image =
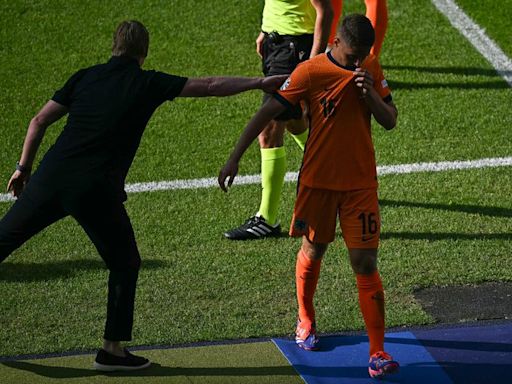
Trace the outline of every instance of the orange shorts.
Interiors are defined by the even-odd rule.
[[[306,236],[309,241],[315,243],[329,243],[334,241],[336,225],[336,216],[339,216],[341,231],[347,248],[378,248],[380,233],[380,218],[377,191],[376,189],[370,189],[347,191],[335,191],[311,188],[299,185],[292,221],[289,234],[294,237]]]

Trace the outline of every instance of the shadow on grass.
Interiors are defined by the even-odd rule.
[[[426,232],[422,233],[416,232],[382,232],[380,238],[384,239],[423,240],[429,240],[433,241],[444,240],[512,240],[512,233],[493,233],[489,234],[475,233],[452,233]]]
[[[388,79],[391,89],[407,89],[405,90],[420,89],[447,88],[456,89],[507,89],[511,87],[503,80],[480,82],[473,82],[465,80],[458,82],[408,82],[394,81]],[[411,71],[429,74],[441,74],[465,76],[481,76],[494,77],[498,79],[502,77],[494,69],[490,69],[473,67],[431,67],[411,66],[392,65],[383,67],[387,70]],[[505,75],[511,75],[512,71],[505,71]]]
[[[384,200],[378,200],[381,207],[407,207],[448,211],[482,215],[492,217],[501,217],[508,218],[512,217],[512,209],[497,207],[457,204],[450,204],[428,203],[406,201]],[[407,240],[430,240],[434,241],[439,240],[512,240],[512,232],[494,233],[471,233],[433,232],[409,232],[405,231],[397,232],[386,232],[381,232],[381,239],[390,239],[395,238]]]
[[[474,67],[442,67],[422,66],[400,65],[384,65],[383,68],[387,70],[413,71],[432,74],[451,74],[469,76],[478,76],[499,77],[499,75],[495,69]],[[506,75],[511,75],[512,71],[505,71]]]
[[[58,379],[101,376],[114,377],[161,377],[184,376],[290,376],[296,376],[295,370],[290,366],[264,367],[213,367],[209,368],[205,367],[169,367],[154,363],[147,369],[138,371],[124,372],[101,372],[90,369],[66,367],[58,367],[21,361],[10,361],[1,363],[11,368],[30,372],[45,377]]]
[[[427,82],[423,83],[407,82],[396,81],[390,80],[389,82],[391,90],[397,90],[401,89],[406,90],[431,89],[509,89],[510,87],[505,81],[479,82]]]
[[[0,281],[23,282],[45,281],[55,279],[70,278],[85,271],[106,270],[106,266],[100,258],[94,259],[69,260],[41,263],[18,263],[4,262],[0,264]],[[155,269],[163,267],[165,263],[159,260],[143,260],[142,265],[142,269]]]
[[[385,200],[379,200],[379,206],[399,207],[408,207],[441,210],[474,214],[493,217],[507,217],[512,218],[512,209],[499,207],[494,207],[474,205],[456,204],[449,204],[429,203],[405,201],[388,200],[384,199]]]

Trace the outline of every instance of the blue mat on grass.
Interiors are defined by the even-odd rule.
[[[479,326],[471,326],[452,328],[439,328],[409,332],[386,333],[386,349],[402,366],[398,374],[387,377],[378,383],[451,384],[472,384],[483,383],[487,384],[507,382],[509,375],[512,370],[512,323]],[[291,339],[273,339],[273,341],[307,384],[354,383],[365,383],[376,382],[369,378],[367,371],[368,341],[366,336],[330,336],[321,338],[320,351],[308,352],[299,349]]]

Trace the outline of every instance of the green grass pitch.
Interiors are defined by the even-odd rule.
[[[260,187],[256,185],[236,186],[226,195],[216,188],[131,194],[127,203],[143,260],[137,296],[133,345],[174,344],[291,334],[295,320],[294,261],[300,240],[284,238],[238,244],[223,240],[222,233],[257,211]],[[0,3],[0,125],[1,129],[0,182],[6,184],[18,158],[28,121],[75,70],[109,59],[112,32],[121,19],[134,18],[146,24],[152,36],[146,68],[187,76],[228,75],[260,75],[260,63],[254,45],[261,19],[262,2],[253,0],[93,1],[60,0],[34,1],[11,0]],[[374,138],[379,165],[462,160],[511,156],[512,89],[458,31],[426,0],[389,0],[389,25],[381,60],[399,110],[398,127],[389,133],[375,125]],[[486,281],[512,281],[512,167],[382,176],[380,180],[383,230],[379,265],[387,293],[388,326],[427,324],[433,321],[413,299],[414,289],[436,285],[477,284]],[[36,236],[0,265],[0,356],[95,349],[101,341],[105,312],[107,271],[80,227],[68,218]],[[225,99],[176,100],[161,107],[150,121],[127,182],[135,182],[215,177],[248,119],[258,108],[262,97],[257,91]],[[355,283],[340,236],[326,254],[316,299],[320,333],[363,329],[357,303]],[[512,0],[479,2],[463,0],[458,3],[511,56],[510,24]],[[283,191],[281,221],[287,229],[293,207],[295,184],[287,183]],[[259,149],[254,144],[241,162],[240,174],[259,173]],[[291,139],[286,141],[290,172],[299,169],[301,154]],[[49,129],[39,154],[43,154],[63,127],[62,121]],[[345,11],[364,11],[363,1],[345,0]],[[11,203],[1,202],[1,216]]]

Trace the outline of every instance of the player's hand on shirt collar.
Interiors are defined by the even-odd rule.
[[[365,97],[369,91],[373,88],[374,81],[372,76],[370,72],[364,69],[360,68],[356,68],[354,72],[354,79],[356,86],[360,88],[361,90],[362,96]]]

